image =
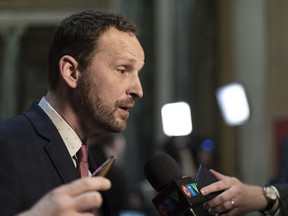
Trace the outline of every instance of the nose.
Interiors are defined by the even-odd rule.
[[[133,84],[130,90],[129,95],[131,95],[134,99],[138,99],[142,98],[144,94],[143,91],[142,85],[140,80],[138,76],[137,76],[133,82]]]

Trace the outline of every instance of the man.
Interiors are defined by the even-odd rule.
[[[262,186],[251,185],[245,184],[235,177],[231,177],[223,175],[213,170],[210,171],[220,180],[217,182],[200,189],[204,196],[213,192],[226,190],[213,199],[205,203],[204,205],[209,211],[212,215],[219,215],[219,214],[227,216],[244,215],[250,212],[256,211],[260,211],[263,215],[288,215],[288,207],[287,203],[288,197],[288,184],[278,184],[266,186],[260,187]]]
[[[110,181],[102,177],[91,177],[75,180],[80,177],[77,172],[77,153],[83,143],[87,143],[88,139],[109,132],[120,132],[125,129],[130,109],[134,107],[136,99],[141,98],[143,94],[139,73],[144,64],[144,52],[136,36],[136,26],[122,17],[114,14],[97,11],[85,11],[70,16],[61,22],[54,36],[50,47],[48,59],[48,93],[39,102],[35,103],[24,113],[11,119],[5,120],[0,123],[0,151],[2,155],[0,159],[0,176],[1,180],[0,191],[0,215],[14,215],[22,211],[22,215],[54,215],[92,215],[91,210],[99,209],[102,203],[102,197],[98,191],[110,189]],[[89,160],[90,173],[94,171],[92,160]],[[108,208],[104,208],[104,215],[109,215]]]

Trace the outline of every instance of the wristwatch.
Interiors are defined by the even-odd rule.
[[[266,207],[262,210],[260,211],[267,214],[271,209],[272,211],[272,209],[276,202],[277,198],[278,198],[277,193],[272,186],[263,186],[262,188],[262,192],[267,201],[267,203]]]

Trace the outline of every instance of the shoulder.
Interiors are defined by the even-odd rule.
[[[22,126],[26,126],[29,125],[29,121],[27,119],[24,115],[19,115],[14,117],[0,121],[0,135],[6,135],[11,133],[12,132],[16,132],[14,131],[21,128],[25,128]]]
[[[53,129],[53,124],[49,118],[43,110],[35,103],[33,103],[28,110],[21,114],[14,117],[10,118],[0,121],[0,145],[7,144],[11,142],[17,143],[17,141],[28,142],[33,136],[33,139],[43,135],[38,131],[49,131],[50,134]]]

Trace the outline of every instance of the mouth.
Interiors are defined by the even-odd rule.
[[[134,107],[132,106],[122,106],[118,107],[122,110],[123,110],[127,112],[130,112],[128,111]]]
[[[126,119],[129,117],[129,113],[130,111],[133,107],[133,105],[127,105],[123,106],[119,106],[120,112],[122,116]]]
[[[120,101],[117,103],[118,109],[122,118],[126,120],[129,116],[129,114],[130,110],[134,107],[135,103],[135,101],[131,98],[129,98],[129,99],[121,101]]]
[[[123,119],[127,119],[129,116],[129,109],[124,107],[119,107],[119,111],[121,116],[122,116]]]

